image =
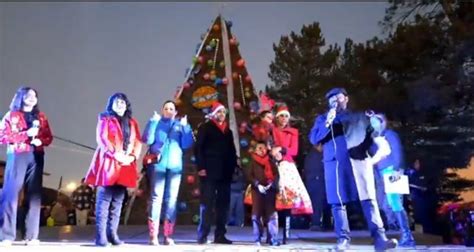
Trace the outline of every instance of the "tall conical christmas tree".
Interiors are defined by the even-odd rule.
[[[178,88],[175,98],[179,115],[186,115],[196,134],[199,125],[205,121],[205,115],[209,112],[209,108],[214,101],[219,101],[228,108],[228,115],[229,125],[233,132],[237,153],[240,158],[244,170],[250,161],[248,150],[251,144],[251,123],[256,118],[259,108],[258,97],[253,86],[251,78],[245,66],[245,61],[240,54],[238,40],[230,31],[232,23],[218,15],[207,32],[203,35],[196,54],[193,58],[191,67],[187,70],[184,84]],[[189,150],[185,155],[184,160],[185,167],[180,192],[178,206],[181,210],[178,216],[178,223],[184,224],[197,223],[199,216],[199,191],[197,171],[194,161],[193,151]]]
[[[249,149],[252,144],[251,125],[257,117],[259,109],[259,99],[253,86],[251,78],[246,69],[244,60],[241,56],[238,48],[239,43],[236,37],[232,35],[230,30],[232,23],[218,16],[212,23],[206,34],[203,34],[195,55],[192,59],[191,67],[187,69],[184,83],[178,87],[174,98],[177,105],[178,117],[186,115],[196,135],[199,125],[203,123],[211,105],[215,101],[219,101],[228,108],[228,115],[229,125],[233,132],[237,153],[240,158],[242,169],[246,169],[250,161]],[[177,206],[178,211],[177,224],[197,224],[199,220],[199,183],[193,150],[192,148],[184,154],[184,169]],[[145,214],[147,195],[134,195],[130,201],[124,217],[125,224],[145,224],[146,220]],[[148,183],[145,179],[141,179],[140,188],[144,189]]]

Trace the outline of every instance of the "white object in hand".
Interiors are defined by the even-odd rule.
[[[180,120],[180,124],[183,126],[186,126],[188,124],[187,115],[183,116]]]
[[[42,145],[42,141],[40,139],[36,138],[34,139],[30,142],[30,143],[35,146],[37,147]]]
[[[336,108],[331,108],[328,113],[327,115],[326,122],[326,127],[327,127],[331,126],[336,116]]]
[[[266,193],[266,189],[265,186],[259,184],[257,187],[260,193],[265,194]]]

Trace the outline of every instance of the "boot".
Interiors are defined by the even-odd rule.
[[[104,207],[107,205],[106,202],[99,200],[96,204],[96,230],[95,245],[97,246],[104,247],[108,245],[106,228],[107,224],[107,218],[108,210]]]
[[[415,247],[416,243],[410,229],[408,217],[405,210],[403,210],[398,212],[394,212],[399,226],[402,233],[400,238],[399,245],[401,247]]]
[[[253,214],[252,219],[253,232],[255,239],[255,244],[259,246],[261,245],[261,239],[263,235],[263,226],[261,222],[261,218],[258,217],[254,215]],[[269,231],[268,233],[267,231],[267,241],[268,239]]]
[[[109,216],[107,226],[107,240],[114,246],[119,246],[124,244],[124,242],[120,240],[119,236],[118,235],[118,229],[120,220],[120,216],[122,204],[122,200],[113,200],[111,204],[111,207],[109,211]]]
[[[383,250],[392,249],[396,247],[398,243],[396,239],[388,239],[385,234],[385,230],[383,227],[383,223],[381,219],[380,214],[377,203],[373,200],[361,200],[362,209],[372,237],[374,240],[374,244],[375,250]]]
[[[288,243],[287,241],[290,237],[291,219],[291,215],[286,215],[285,217],[285,221],[283,231],[283,238],[282,242],[283,244],[287,244]]]
[[[158,246],[159,244],[158,239],[159,225],[159,221],[153,221],[153,220],[149,218],[148,220],[149,238],[149,244],[154,246]]]
[[[175,244],[173,238],[172,240],[171,236],[174,232],[174,223],[172,223],[168,220],[165,220],[164,223],[163,231],[164,235],[164,245],[173,245]]]

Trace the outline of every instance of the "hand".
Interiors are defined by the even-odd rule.
[[[281,149],[283,148],[279,147],[273,147],[271,151],[272,156],[276,157],[276,155],[280,153],[281,156]]]
[[[159,121],[161,119],[161,115],[156,111],[154,111],[154,113],[151,119],[153,121]]]
[[[266,187],[265,185],[265,189],[266,191],[270,189],[273,184],[274,183],[269,183]]]
[[[201,170],[198,171],[198,176],[203,177],[207,176],[207,173],[205,169]]]
[[[37,147],[42,145],[42,141],[40,139],[36,138],[34,139],[30,142],[30,143],[35,146]]]
[[[39,128],[37,127],[32,127],[28,129],[27,132],[26,132],[29,137],[35,137],[37,136],[39,132]]]
[[[124,159],[122,163],[125,165],[130,165],[134,160],[135,162],[135,157],[131,155],[126,155],[125,154]]]
[[[183,126],[187,126],[188,122],[187,117],[187,115],[186,115],[180,119],[180,124]]]
[[[124,163],[126,158],[125,154],[122,152],[115,152],[114,155],[114,159],[119,162],[122,163]]]
[[[266,192],[266,187],[260,184],[257,186],[258,191],[263,194],[267,193]]]

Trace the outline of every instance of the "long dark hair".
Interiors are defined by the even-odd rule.
[[[32,89],[35,93],[37,98],[38,98],[38,91],[30,87],[25,86],[21,86],[16,92],[10,104],[10,111],[21,111],[23,110],[24,102],[24,96]],[[35,116],[36,115],[40,112],[39,111],[38,101],[37,103],[33,108],[32,112]]]
[[[130,101],[124,93],[121,93],[117,92],[119,93],[114,93],[113,95],[109,97],[106,107],[106,111],[103,113],[106,115],[113,115],[117,114],[112,109],[114,101],[117,99],[125,100],[127,108],[123,116],[130,119],[132,116],[132,110]]]

